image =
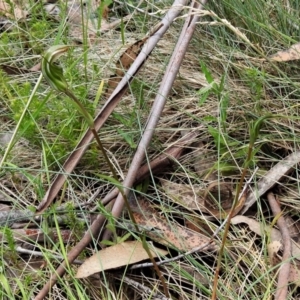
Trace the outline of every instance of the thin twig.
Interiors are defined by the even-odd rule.
[[[167,298],[164,296],[157,293],[143,284],[139,283],[140,282],[135,281],[130,278],[126,276],[118,278],[120,281],[124,282],[129,285],[132,286],[138,290],[140,294],[143,294],[144,292],[145,299],[151,298],[151,299],[170,300],[171,300],[171,298]]]
[[[25,254],[27,254],[31,256],[44,257],[45,257],[45,254],[39,251],[32,250],[23,248],[24,247],[18,246],[17,246],[15,250],[20,253]],[[63,260],[65,258],[61,255],[57,254],[49,254],[50,258],[54,258],[59,260]],[[81,265],[82,263],[82,261],[78,260],[74,260],[73,263],[76,264]]]
[[[290,234],[286,223],[279,205],[272,192],[267,194],[267,198],[272,211],[275,218],[277,218],[277,224],[282,236],[282,244],[284,248],[282,257],[282,261],[279,272],[278,277],[278,281],[277,288],[274,300],[283,300],[287,299],[288,289],[288,285],[290,270],[290,260],[292,253],[292,244]]]

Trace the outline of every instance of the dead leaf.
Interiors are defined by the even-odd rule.
[[[279,251],[282,247],[282,243],[278,241],[273,241],[267,245],[268,253],[271,265],[273,266],[278,264],[278,260],[277,262],[276,257]]]
[[[292,282],[298,286],[300,286],[300,275],[299,264],[298,266],[293,264],[292,262],[290,266],[289,281]]]
[[[32,70],[24,69],[25,68],[20,68],[4,64],[2,64],[1,63],[0,68],[4,71],[9,75],[21,75],[30,73],[34,72]]]
[[[270,227],[256,221],[256,220],[243,216],[239,215],[231,219],[231,223],[235,225],[241,223],[246,223],[252,231],[261,236],[266,235],[264,234],[269,234],[270,238],[270,242],[268,246],[268,252],[270,260],[272,266],[276,266],[276,265],[280,266],[281,260],[278,254],[278,251],[283,248],[281,240],[281,234],[279,230]],[[300,286],[300,273],[299,269],[300,265],[299,261],[300,259],[300,246],[296,242],[292,241],[292,257],[298,260],[293,260],[291,264],[290,263],[289,281],[292,282],[298,286]]]
[[[193,186],[185,184],[178,184],[168,180],[160,179],[161,184],[164,192],[168,197],[176,203],[188,209],[194,210],[198,210],[205,213],[208,213],[217,218],[224,218],[228,213],[231,209],[232,204],[234,199],[233,192],[233,187],[231,183],[223,182],[212,182],[208,187],[202,186],[193,185]],[[235,215],[240,211],[236,211],[234,215]]]
[[[172,200],[176,203],[188,209],[195,210],[206,211],[205,206],[205,201],[203,197],[205,193],[205,188],[203,185],[202,187],[194,185],[193,188],[189,185],[185,184],[178,184],[168,180],[160,179],[160,182],[164,192],[168,197],[168,198]],[[202,193],[202,197],[198,195]]]
[[[265,235],[269,236],[270,240],[270,243],[277,241],[281,242],[281,235],[280,231],[276,229],[258,222],[256,220],[246,217],[247,216],[238,215],[231,219],[231,223],[234,225],[238,224],[243,223],[247,224],[249,226],[250,230],[260,236],[265,236]],[[296,258],[300,260],[300,245],[299,245],[293,241],[292,242],[292,254],[293,258]]]
[[[280,181],[280,179],[286,175],[293,170],[294,166],[296,166],[300,161],[300,150],[291,154],[284,159],[278,163],[271,169],[260,179],[255,187],[251,193],[249,193],[241,213],[244,214],[257,200],[260,197],[264,194],[276,184]]]
[[[139,199],[138,202],[131,201],[130,204],[135,219],[137,223],[142,229],[147,231],[147,236],[151,238],[157,242],[172,248],[182,251],[187,251],[193,249],[202,245],[206,245],[210,242],[210,238],[204,235],[188,229],[176,223],[166,219],[162,216],[154,209],[150,205],[145,199]],[[216,248],[215,243],[211,243],[203,250],[215,250]]]
[[[26,17],[28,14],[26,11],[21,9],[17,4],[13,4],[12,2],[0,0],[0,13],[11,19],[19,20]]]
[[[282,259],[278,253],[282,248],[282,244],[278,241],[274,241],[268,245],[268,252],[270,260],[270,264],[273,266],[277,266],[278,268],[276,268],[277,270],[280,266],[282,261]],[[296,260],[292,260],[290,264],[289,276],[288,280],[294,284],[295,284],[300,287],[300,271],[299,269],[300,265],[298,261]]]
[[[105,93],[105,97],[108,97],[113,91],[121,80],[124,75],[126,70],[128,70],[140,52],[145,42],[147,41],[148,37],[146,37],[142,39],[129,46],[120,57],[116,64],[116,67],[115,74],[110,77],[107,84],[107,88]]]
[[[76,278],[85,278],[99,272],[124,266],[142,261],[148,259],[149,257],[147,253],[143,247],[142,243],[138,241],[128,241],[104,249],[96,253],[85,261],[79,268],[76,275]],[[159,255],[166,255],[169,253],[166,251],[161,249],[155,248],[155,251],[151,250],[153,257],[157,257],[159,252]]]
[[[296,60],[300,59],[300,43],[296,43],[298,44],[295,44],[288,49],[283,51],[280,51],[268,58],[271,60],[281,62],[287,61]]]

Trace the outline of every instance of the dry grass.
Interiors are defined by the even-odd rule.
[[[209,2],[209,7],[220,19],[205,16],[199,25],[180,70],[148,151],[148,161],[157,156],[176,141],[184,131],[199,131],[198,139],[178,161],[173,168],[150,180],[147,197],[170,221],[175,220],[184,225],[188,220],[210,235],[219,223],[216,219],[209,219],[200,212],[186,209],[176,204],[161,187],[157,178],[162,178],[189,186],[207,185],[214,180],[238,183],[249,143],[249,123],[267,114],[280,115],[265,122],[255,144],[255,153],[249,169],[249,177],[255,166],[260,166],[256,181],[277,162],[299,147],[298,135],[299,127],[299,62],[276,63],[262,62],[262,53],[267,56],[290,46],[298,37],[298,1],[269,1],[247,0],[238,4],[233,0]],[[31,116],[25,122],[35,122],[35,128],[30,135],[21,133],[3,168],[0,180],[1,200],[16,208],[21,209],[37,205],[51,180],[87,126],[70,107],[58,106],[65,99],[53,92],[39,115],[33,114],[39,107],[37,102],[30,109]],[[183,20],[178,19],[155,49],[131,86],[128,92],[100,133],[103,142],[118,171],[120,178],[124,178],[134,152],[134,146],[130,146],[121,135],[127,134],[137,145]],[[269,299],[276,288],[275,272],[270,263],[267,251],[268,238],[258,237],[245,226],[232,226],[227,240],[218,287],[219,299]],[[126,26],[124,30],[126,45],[122,45],[119,31],[113,30],[102,35],[98,44],[91,46],[87,53],[88,63],[84,62],[82,48],[75,48],[63,62],[68,80],[82,98],[88,98],[87,105],[91,109],[100,81],[108,78],[114,71],[116,59],[128,45],[143,37],[146,30],[156,23],[156,18],[138,14]],[[162,270],[174,299],[210,299],[217,253],[197,253],[176,262],[163,266]],[[51,297],[57,299],[150,299],[152,295],[143,295],[129,284],[117,278],[125,274],[124,270],[117,270],[82,281],[74,279],[74,269],[53,289]],[[71,202],[77,205],[86,201],[100,188],[99,199],[103,198],[112,186],[98,177],[99,173],[109,175],[109,169],[93,145],[69,179],[60,197],[63,203]],[[58,263],[53,260],[40,271],[41,264],[26,274],[33,257],[16,254],[15,260],[9,252],[11,248],[2,242],[1,251],[3,262],[2,266],[12,292],[20,298],[22,294],[21,290],[37,292],[48,279],[50,269],[54,270]],[[17,117],[14,101],[26,101],[28,95],[20,85],[28,83],[33,87],[37,74],[10,77],[2,75],[5,80],[1,87],[1,146],[5,147],[2,137],[7,138],[14,129]],[[299,223],[299,175],[297,169],[275,189],[287,216],[291,216],[294,223]],[[40,50],[22,49],[23,42],[15,38],[7,41],[2,35],[2,53],[8,54],[0,62],[21,67],[36,64],[40,59]],[[150,268],[137,271],[127,271],[126,276],[158,292],[160,283]],[[224,76],[224,88],[218,94],[211,91],[204,102],[202,90],[210,87],[199,62],[204,63],[218,85]],[[247,214],[265,224],[273,221],[263,197],[258,204]],[[43,49],[53,44],[55,35],[51,30],[58,30],[55,21],[45,39],[39,39]],[[61,244],[49,242],[41,248],[45,253],[50,249],[57,253],[62,253]],[[40,102],[49,94],[44,81],[36,96]],[[65,108],[70,120],[56,118],[50,127],[51,119]],[[297,285],[290,285],[290,299],[298,299]],[[170,4],[162,1],[159,5],[161,9],[167,9]],[[94,244],[84,254],[89,255],[97,248]],[[99,110],[106,99],[101,99],[95,110]],[[155,11],[156,3],[149,1],[149,7]],[[221,19],[226,19],[233,27],[228,27]],[[31,45],[36,39],[28,34],[25,39],[31,38]],[[65,250],[74,245],[74,241],[70,241]],[[242,39],[241,33],[247,37],[250,43]],[[178,252],[171,250],[172,256]]]

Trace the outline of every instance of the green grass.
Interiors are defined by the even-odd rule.
[[[194,192],[200,186],[207,186],[214,181],[238,182],[247,157],[250,140],[255,142],[247,176],[258,166],[256,181],[277,162],[299,148],[299,62],[272,63],[260,60],[288,47],[299,41],[299,0],[289,1],[289,7],[282,1],[249,0],[245,1],[226,0],[222,1],[209,1],[207,6],[213,13],[202,18],[181,68],[147,154],[147,160],[151,160],[180,138],[182,130],[199,130],[198,139],[172,168],[155,177],[151,176],[146,197],[172,225],[174,221],[186,225],[190,221],[209,236],[216,228],[218,221],[205,218],[199,211],[189,210],[175,203],[159,183],[158,177],[172,182],[183,184]],[[89,125],[63,95],[52,90],[44,79],[32,95],[39,76],[36,72],[11,76],[0,70],[0,159],[4,155],[7,144],[2,141],[2,137],[10,138],[31,96],[32,100],[18,128],[15,141],[1,168],[0,189],[13,209],[33,208],[38,205],[52,180]],[[96,200],[87,207],[82,206],[100,187],[99,200],[114,186],[102,176],[110,174],[110,169],[93,143],[73,173],[69,177],[58,198],[58,205],[69,204],[63,215],[67,219],[61,224],[53,207],[44,217],[44,221],[32,225],[37,229],[41,228],[50,235],[44,243],[29,243],[44,254],[43,259],[31,255],[18,253],[11,229],[4,227],[1,247],[0,298],[28,299],[39,291],[61,260],[52,254],[64,257],[80,238],[89,225],[87,215],[90,210],[102,211]],[[164,13],[171,5],[172,1],[148,1],[139,7],[150,14],[137,12],[131,20],[120,28],[99,35],[97,44],[90,45],[86,37],[86,26],[79,25],[79,33],[84,45],[72,48],[60,60],[66,79],[76,95],[91,115],[95,116],[105,102],[104,97],[96,98],[100,83],[114,73],[115,61],[128,45],[143,37]],[[129,90],[101,130],[100,137],[121,179],[126,173],[136,148],[183,21],[179,18],[171,27],[130,86]],[[275,270],[270,264],[267,250],[268,240],[252,233],[247,226],[231,226],[225,247],[218,285],[218,299],[270,299],[276,290]],[[61,5],[60,23],[46,13],[41,2],[28,1],[27,8],[31,15],[24,21],[13,21],[14,26],[3,30],[0,36],[0,64],[29,69],[41,61],[41,55],[53,44],[73,44],[71,34],[74,30],[68,24],[66,7]],[[76,267],[72,265],[51,294],[53,298],[74,299],[141,299],[140,294],[119,278],[126,276],[155,290],[161,283],[149,269],[132,271],[122,269],[81,280],[75,279]],[[161,267],[173,297],[184,299],[210,299],[217,253],[194,253],[181,260]],[[299,192],[298,174],[296,170],[276,189],[286,216],[292,216],[294,222],[300,221],[297,199]],[[251,212],[251,217],[267,225],[273,221],[263,197]],[[109,19],[123,17],[135,10],[127,1],[121,6],[115,3]],[[114,230],[114,240],[122,240],[130,230],[121,229],[124,219],[114,220],[110,218],[109,227]],[[50,228],[55,228],[61,237],[64,229],[72,231],[74,238],[69,240],[55,239]],[[78,259],[83,260],[99,248],[96,239]],[[297,287],[291,284],[289,288],[289,299],[297,299]],[[273,116],[264,120],[259,131],[253,129],[253,124],[267,116]],[[92,11],[93,7],[88,2],[85,10]],[[216,240],[221,241],[222,231]],[[135,7],[138,1],[131,1]]]

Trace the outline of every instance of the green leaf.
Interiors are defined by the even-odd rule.
[[[214,80],[214,79],[211,73],[206,66],[201,60],[200,63],[202,71],[203,72],[208,83],[211,84]]]

